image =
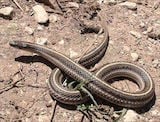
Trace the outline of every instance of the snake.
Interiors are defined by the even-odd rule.
[[[30,42],[13,40],[9,42],[10,46],[20,49],[36,53],[49,61],[54,64],[57,68],[52,71],[47,83],[49,88],[50,94],[53,98],[62,103],[72,105],[80,104],[87,101],[89,98],[89,96],[80,92],[79,90],[68,89],[62,86],[62,82],[64,77],[63,73],[68,76],[80,83],[85,84],[84,87],[96,96],[109,102],[122,107],[133,108],[139,108],[143,107],[150,102],[153,98],[155,94],[155,86],[153,81],[150,75],[146,70],[141,67],[131,63],[125,62],[116,62],[108,64],[104,66],[95,74],[89,71],[87,67],[91,66],[100,61],[105,54],[109,41],[109,35],[107,26],[102,18],[101,25],[103,29],[104,34],[102,43],[84,55],[78,62],[74,61],[68,57],[61,53],[53,49],[51,49],[45,46]],[[110,84],[109,81],[115,78],[120,78],[122,77],[129,79],[138,85],[139,89],[138,91],[132,92],[125,91],[118,89]]]

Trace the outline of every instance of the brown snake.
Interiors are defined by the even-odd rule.
[[[37,53],[52,63],[60,69],[54,69],[50,76],[50,78],[48,84],[51,94],[51,96],[55,98],[56,100],[66,104],[79,104],[88,100],[88,96],[86,95],[83,96],[78,90],[71,90],[67,89],[62,86],[62,82],[63,76],[61,72],[62,71],[76,81],[85,83],[84,87],[94,94],[114,104],[125,107],[135,108],[142,107],[145,105],[153,98],[154,94],[154,84],[150,76],[144,69],[140,67],[130,63],[122,62],[112,63],[101,68],[95,75],[87,70],[87,69],[83,67],[83,66],[87,67],[94,64],[100,60],[103,56],[105,53],[106,49],[108,45],[109,38],[108,31],[106,25],[102,19],[102,27],[104,30],[104,37],[103,41],[97,48],[92,50],[81,58],[78,63],[77,63],[73,61],[69,58],[58,52],[37,44],[27,42],[19,41],[10,41],[10,45],[17,48]],[[114,78],[120,78],[118,77],[123,77],[132,79],[139,87],[140,90],[136,92],[132,93],[119,90],[112,86],[108,83],[106,82]]]

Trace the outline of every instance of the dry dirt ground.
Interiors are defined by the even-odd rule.
[[[107,51],[103,59],[98,64],[98,66],[117,61],[124,61],[136,64],[146,69],[153,79],[155,84],[156,100],[152,107],[147,111],[141,114],[142,120],[140,117],[139,121],[154,122],[158,122],[160,118],[160,44],[160,38],[149,38],[147,32],[151,27],[151,31],[156,32],[160,29],[160,8],[158,5],[158,0],[139,0],[138,2],[135,0],[130,0],[137,4],[137,10],[131,10],[125,7],[119,6],[120,3],[112,4],[107,2],[95,7],[91,7],[88,3],[82,4],[78,3],[80,7],[78,8],[66,8],[66,11],[64,15],[59,14],[60,10],[55,2],[55,8],[53,9],[42,3],[35,2],[34,0],[17,0],[18,2],[25,11],[21,11],[11,0],[0,0],[0,8],[7,6],[13,7],[14,11],[12,19],[7,19],[0,16],[0,99],[0,122],[7,121],[18,121],[29,122],[33,121],[38,122],[49,122],[52,118],[55,102],[49,95],[46,83],[52,69],[39,60],[34,57],[35,54],[15,49],[9,46],[8,42],[11,40],[19,40],[32,42],[36,42],[37,38],[47,38],[47,47],[55,49],[72,58],[77,55],[79,56],[94,41],[95,45],[100,43],[103,35],[97,37],[97,34],[93,33],[80,34],[81,27],[79,26],[81,22],[79,19],[81,14],[87,13],[89,15],[94,14],[94,10],[98,8],[104,13],[107,25],[108,25],[110,40]],[[83,115],[79,112],[75,110],[70,110],[58,105],[54,117],[54,122],[80,122]],[[48,12],[49,16],[54,15],[58,17],[57,22],[49,22],[48,25],[41,25],[36,22],[32,11],[32,7],[37,4],[42,5]],[[25,30],[26,27],[30,27],[34,30],[34,34],[30,35]],[[132,53],[136,53],[140,57],[135,61],[133,61]],[[130,31],[135,31],[142,37],[137,37],[131,34]],[[14,60],[21,56],[29,56],[27,57],[21,57],[24,61],[16,61]],[[63,6],[69,1],[60,0]],[[94,19],[89,21],[95,21]],[[86,118],[84,121],[88,121]]]

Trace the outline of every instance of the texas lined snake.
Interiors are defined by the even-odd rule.
[[[83,96],[79,91],[70,90],[63,87],[61,81],[62,83],[63,76],[61,72],[62,71],[69,76],[75,80],[79,82],[84,82],[85,84],[85,88],[86,88],[95,95],[99,96],[99,97],[117,105],[125,107],[136,108],[141,107],[145,105],[153,98],[154,94],[154,84],[149,74],[142,68],[133,64],[124,62],[120,62],[112,63],[101,68],[95,75],[86,69],[85,67],[92,65],[99,61],[103,56],[105,53],[106,49],[108,45],[109,37],[107,28],[105,22],[104,23],[103,19],[101,24],[104,31],[104,37],[103,41],[97,48],[92,50],[81,58],[78,63],[77,63],[73,61],[69,58],[60,53],[55,50],[52,50],[44,46],[38,45],[38,44],[21,41],[10,41],[10,45],[17,48],[37,53],[52,63],[57,67],[60,68],[55,70],[51,73],[50,78],[48,84],[51,94],[56,100],[66,104],[79,104],[89,99],[87,95]],[[117,78],[120,77],[124,77],[132,79],[132,80],[138,84],[140,90],[136,92],[133,93],[122,91],[110,85],[110,84],[106,82],[113,78]]]

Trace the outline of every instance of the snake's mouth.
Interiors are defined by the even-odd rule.
[[[26,48],[27,46],[27,44],[23,43],[20,41],[11,41],[10,40],[9,45],[16,48],[21,48],[19,49],[23,48]]]

